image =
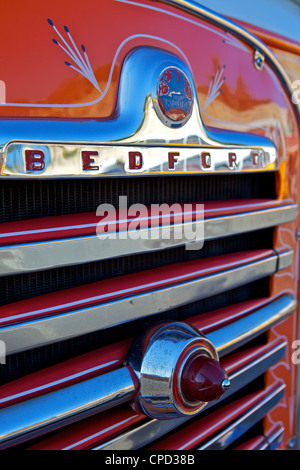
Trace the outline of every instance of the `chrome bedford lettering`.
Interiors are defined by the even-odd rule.
[[[80,144],[33,143],[11,142],[5,148],[0,161],[0,176],[49,178],[54,177],[120,176],[175,174],[183,174],[215,172],[270,171],[278,170],[278,157],[276,149],[272,144],[260,147],[232,146],[187,145],[149,144],[129,145],[115,144],[109,145],[102,143],[92,145]]]
[[[82,163],[82,167],[83,171],[87,171],[90,170],[95,171],[99,170],[99,166],[98,165],[94,165],[95,161],[96,160],[92,157],[98,156],[98,152],[96,151],[82,151],[81,153]]]
[[[45,156],[43,150],[25,150],[26,172],[41,172],[45,167]],[[81,151],[82,169],[84,171],[99,171],[99,165],[95,165],[96,157],[101,157],[98,151]],[[128,168],[131,170],[139,170],[143,171],[143,154],[139,151],[128,151]],[[168,170],[175,170],[179,159],[180,159],[180,152],[168,152],[167,154]],[[210,169],[212,165],[211,161],[212,157],[211,152],[201,152],[200,157],[200,167],[204,169]],[[227,157],[228,168],[233,170],[238,168],[237,154],[233,152],[228,152]],[[253,166],[259,165],[259,153],[256,151],[251,152]]]

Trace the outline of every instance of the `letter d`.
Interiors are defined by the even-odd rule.
[[[142,168],[143,164],[143,158],[141,152],[129,152],[129,169],[132,170],[137,170]]]

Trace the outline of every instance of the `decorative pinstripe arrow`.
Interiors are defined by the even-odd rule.
[[[215,76],[212,76],[212,79],[210,83],[208,92],[204,108],[203,107],[204,110],[208,107],[210,103],[216,99],[222,91],[221,87],[223,84],[226,78],[227,77],[223,76],[224,72],[226,66],[224,65],[221,69],[219,65],[217,72]]]
[[[58,36],[61,42],[53,38],[53,43],[58,46],[70,57],[73,62],[73,64],[65,60],[66,65],[79,73],[89,80],[96,89],[101,93],[102,93],[93,71],[84,45],[81,45],[81,53],[73,39],[68,27],[64,25],[64,29],[67,34],[70,44],[69,44],[58,30],[50,18],[48,22]]]

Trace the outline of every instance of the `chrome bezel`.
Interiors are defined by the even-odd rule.
[[[127,357],[126,362],[134,371],[139,382],[139,390],[132,404],[134,408],[152,418],[161,419],[168,419],[195,415],[206,406],[206,402],[189,403],[182,394],[180,383],[182,370],[187,360],[198,351],[218,361],[218,354],[211,341],[204,337],[200,332],[190,325],[178,322],[155,326],[133,343],[132,347]]]

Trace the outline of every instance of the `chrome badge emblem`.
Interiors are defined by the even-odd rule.
[[[174,124],[181,125],[185,123],[191,115],[193,104],[193,94],[191,85],[187,77],[182,70],[176,67],[169,67],[163,71],[159,77],[157,84],[157,102],[158,104],[157,109],[160,119],[167,125],[174,127]]]

